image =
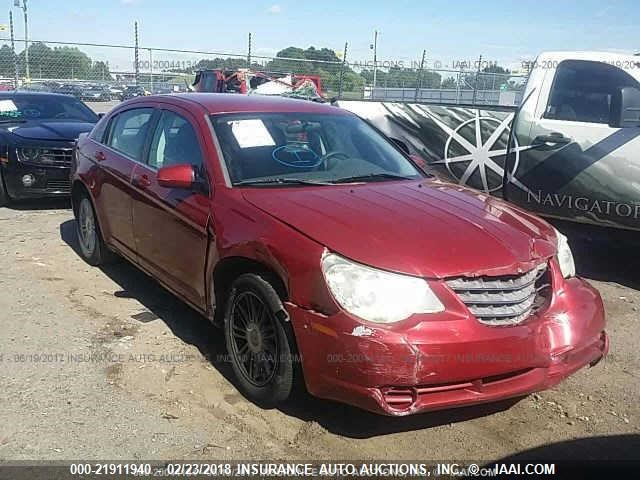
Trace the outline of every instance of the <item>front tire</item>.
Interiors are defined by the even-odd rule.
[[[294,385],[294,369],[292,354],[295,350],[280,319],[285,310],[281,300],[272,286],[257,274],[243,274],[234,281],[227,300],[224,322],[226,345],[239,388],[245,396],[259,405],[269,407],[282,403],[290,396]]]
[[[77,207],[75,210],[76,222],[76,232],[82,258],[89,264],[93,266],[98,266],[107,262],[111,255],[103,240],[96,218],[95,212],[92,203],[87,194],[82,194]]]

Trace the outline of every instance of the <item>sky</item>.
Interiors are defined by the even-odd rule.
[[[252,33],[254,54],[269,56],[288,46],[328,48],[343,52],[345,41],[349,43],[347,58],[351,61],[371,61],[374,30],[378,29],[378,60],[393,62],[419,62],[423,51],[427,50],[427,65],[437,61],[444,67],[463,61],[475,61],[481,54],[485,60],[514,68],[524,59],[532,59],[543,50],[601,50],[630,53],[640,52],[639,20],[640,2],[636,0],[523,0],[519,1],[427,0],[350,1],[346,0],[295,1],[291,0],[252,1],[186,0],[28,0],[30,39],[35,40],[50,40],[88,43],[133,44],[133,23],[138,20],[141,46],[246,54],[248,32]],[[129,51],[103,48],[94,52],[92,56],[106,56],[123,69],[130,60]],[[23,38],[22,11],[13,6],[13,0],[0,0],[6,4],[6,13],[0,17],[0,23],[8,23],[8,11],[13,10],[17,37]],[[156,52],[150,61],[179,61],[189,57],[167,52]],[[8,32],[0,32],[2,38],[8,37]]]

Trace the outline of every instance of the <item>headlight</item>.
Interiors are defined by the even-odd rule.
[[[37,162],[41,160],[42,153],[43,153],[41,149],[37,148],[18,148],[17,151],[19,161],[32,162]]]
[[[335,254],[326,254],[322,260],[322,270],[329,289],[340,306],[349,312],[365,320],[378,323],[390,323],[400,321],[416,313],[434,313],[444,311],[444,306],[432,291],[426,281],[419,278],[387,272],[353,262]]]
[[[557,245],[557,257],[561,272],[565,278],[573,277],[576,273],[574,259],[566,237],[556,229]]]

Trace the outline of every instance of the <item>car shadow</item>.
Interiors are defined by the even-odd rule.
[[[577,224],[559,221],[553,221],[554,226],[567,236],[574,256],[577,274],[587,279],[608,282],[613,282],[640,291],[640,258],[637,254],[637,249],[640,237],[636,232],[623,232],[610,229],[595,229]]]
[[[160,284],[128,262],[123,260],[98,268],[122,288],[113,295],[122,298],[134,298],[148,310],[132,317],[135,321],[146,322],[160,320],[166,324],[173,334],[185,342],[196,347],[212,366],[233,385],[238,387],[228,358],[222,330],[216,327],[191,308],[165,289]],[[282,412],[306,422],[315,421],[330,432],[352,438],[366,438],[393,433],[416,430],[451,424],[489,415],[508,409],[521,399],[513,399],[488,404],[396,418],[385,417],[335,402],[316,398],[304,392],[297,392],[291,400],[277,408]],[[68,220],[60,225],[60,237],[80,257],[80,252],[75,230],[75,220]]]
[[[69,198],[51,198],[49,199],[41,199],[15,200],[11,201],[7,208],[18,211],[54,210],[65,209],[71,209],[71,202]]]
[[[496,460],[485,466],[500,464],[543,462],[556,463],[556,474],[561,478],[606,478],[613,473],[611,466],[638,466],[638,452],[640,448],[640,434],[625,434],[623,435],[599,436],[575,439],[545,445],[522,451],[512,455]]]

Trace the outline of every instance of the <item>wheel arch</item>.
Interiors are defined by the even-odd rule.
[[[92,198],[88,189],[84,183],[78,180],[75,180],[72,185],[71,192],[71,200],[72,208],[73,212],[77,214],[77,208],[79,201],[80,195],[85,194],[88,196],[94,207],[95,212],[95,206]]]
[[[86,195],[90,202],[93,208],[96,223],[103,240],[106,242],[106,238],[101,217],[94,199],[89,189],[85,183],[77,179],[73,181],[71,188],[71,204],[73,213],[77,218],[77,207],[79,203],[79,199],[82,194]]]
[[[283,303],[289,299],[289,292],[286,282],[278,272],[270,266],[263,262],[244,256],[229,256],[218,261],[213,270],[211,278],[211,292],[212,302],[215,309],[214,322],[221,325],[224,313],[225,303],[233,281],[242,274],[251,273],[259,275],[273,287]]]

